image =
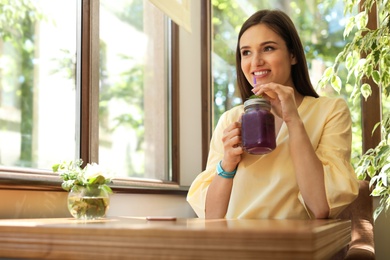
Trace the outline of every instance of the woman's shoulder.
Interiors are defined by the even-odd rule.
[[[314,104],[318,109],[325,110],[344,109],[348,109],[348,107],[347,103],[343,97],[333,97],[321,96],[317,98],[309,96],[306,96],[304,100],[306,104],[306,106],[313,108]]]

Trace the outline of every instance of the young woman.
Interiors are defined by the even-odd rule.
[[[351,147],[351,120],[350,113],[345,101],[340,98],[319,97],[311,85],[303,48],[294,24],[286,14],[277,10],[261,10],[252,15],[243,25],[239,34],[236,55],[237,83],[244,103],[252,94],[261,95],[270,101],[275,118],[276,148],[271,153],[263,155],[254,155],[246,153],[241,146],[241,118],[243,111],[243,105],[232,108],[221,116],[212,137],[206,169],[195,179],[190,188],[187,199],[199,217],[212,218],[267,218],[290,219],[325,218],[334,217],[357,197],[358,189],[358,181],[350,163]]]

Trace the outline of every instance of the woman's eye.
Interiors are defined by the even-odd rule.
[[[243,51],[242,52],[242,56],[246,56],[250,54],[250,51],[246,50],[245,50]]]
[[[271,46],[266,46],[264,49],[265,52],[271,51],[275,49]]]

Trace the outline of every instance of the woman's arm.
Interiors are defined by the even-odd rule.
[[[316,218],[327,218],[329,215],[329,207],[326,196],[324,178],[324,172],[322,163],[317,156],[313,148],[302,121],[298,113],[296,100],[301,103],[304,97],[296,93],[293,88],[273,83],[257,86],[252,90],[256,95],[265,94],[269,97],[274,113],[281,118],[285,122],[289,132],[289,146],[298,185],[301,193],[306,205]]]
[[[208,189],[206,198],[205,213],[205,218],[211,219],[220,218],[224,218],[226,214],[230,198],[233,182],[233,178],[230,179],[219,176],[215,176]]]
[[[306,206],[309,208],[316,218],[327,218],[329,215],[329,207],[326,196],[324,178],[324,172],[322,163],[317,156],[313,148],[309,138],[302,122],[299,118],[288,123],[287,125],[289,133],[289,142],[290,152],[296,174],[296,177],[298,185]]]
[[[225,178],[221,176],[217,175],[213,179],[208,189],[206,197],[205,212],[205,218],[224,218],[226,214],[228,207],[231,192],[233,183],[233,178]],[[238,164],[241,160],[241,155],[244,151],[240,145],[241,141],[241,125],[238,121],[229,126],[225,129],[223,135],[222,140],[224,148],[224,156],[221,162],[222,169],[226,172],[232,172],[236,169]]]

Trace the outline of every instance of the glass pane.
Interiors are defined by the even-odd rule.
[[[213,2],[213,55],[212,59],[213,71],[214,99],[214,127],[223,112],[242,102],[235,87],[236,83],[235,62],[235,51],[238,33],[243,22],[256,11],[262,9],[272,9],[276,8],[284,11],[291,17],[300,35],[306,54],[311,80],[315,88],[324,70],[333,63],[337,55],[342,49],[345,44],[343,34],[346,18],[343,13],[344,9],[343,3],[338,1],[324,1],[304,0],[291,2],[282,0],[276,1],[234,0],[218,0]],[[352,159],[353,163],[357,162],[361,153],[362,141],[361,128],[360,101],[354,103],[349,98],[351,90],[343,88],[340,94],[336,92],[330,86],[325,89],[316,89],[320,95],[343,96],[348,103],[352,114],[353,126],[353,136]],[[340,75],[345,83],[346,75]]]
[[[76,40],[76,0],[27,0],[21,1],[16,0],[5,3],[0,10],[0,146],[0,165],[29,167],[45,169],[51,169],[51,165],[61,159],[74,158],[75,154],[75,66]]]
[[[99,119],[100,123],[99,132],[99,163],[113,171],[117,177],[135,177],[167,180],[168,166],[168,92],[168,69],[167,18],[155,7],[147,1],[137,0],[118,1],[102,0],[100,4],[100,96]]]

